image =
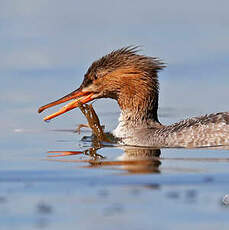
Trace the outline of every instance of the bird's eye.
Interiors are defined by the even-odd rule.
[[[88,85],[92,84],[92,80],[91,79],[87,79],[86,83],[85,81],[86,86],[90,86]]]
[[[85,88],[86,87],[90,85],[91,83],[92,85],[92,80],[89,78],[84,78],[84,80],[82,84]]]

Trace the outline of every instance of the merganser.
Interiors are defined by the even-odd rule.
[[[191,148],[198,147],[204,147],[225,145],[229,145],[229,112],[224,112],[207,115],[199,117],[195,117],[167,126],[160,123],[157,115],[158,107],[159,86],[158,77],[158,72],[164,68],[165,64],[159,59],[138,54],[136,47],[126,47],[113,51],[92,63],[84,77],[82,84],[78,89],[63,97],[57,100],[39,108],[39,113],[48,108],[53,106],[74,99],[69,103],[57,112],[44,118],[44,120],[49,120],[59,115],[77,107],[81,104],[87,103],[95,99],[104,98],[111,98],[117,101],[121,110],[118,127],[112,132],[114,136],[120,139],[123,144],[127,145],[155,147],[187,147]]]

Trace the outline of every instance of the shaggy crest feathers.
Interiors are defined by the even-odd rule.
[[[149,76],[153,76],[153,73],[155,73],[167,66],[160,60],[160,59],[137,54],[138,50],[139,51],[137,46],[133,47],[134,46],[130,46],[115,50],[96,61],[92,63],[84,77],[89,77],[89,76],[94,80],[107,74],[119,68],[125,69],[135,69],[135,70],[140,72],[144,75]]]

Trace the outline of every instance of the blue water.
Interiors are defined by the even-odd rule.
[[[80,111],[76,109],[47,123],[41,119],[59,108],[53,108],[41,114],[37,114],[38,107],[62,96],[78,87],[82,81],[83,76],[91,62],[114,49],[129,45],[141,45],[143,54],[162,58],[169,66],[159,74],[160,86],[160,101],[159,116],[162,123],[169,124],[188,117],[219,111],[229,111],[228,100],[229,71],[228,64],[229,53],[228,0],[217,3],[206,1],[168,1],[158,2],[146,1],[116,1],[111,3],[107,1],[96,2],[86,1],[36,1],[3,1],[0,10],[0,50],[0,93],[0,226],[0,230],[23,229],[147,229],[229,229],[229,206],[222,203],[225,194],[229,194],[229,149],[161,149],[161,154],[141,162],[129,165],[120,163],[120,157],[127,159],[133,153],[140,155],[142,150],[108,146],[100,149],[96,152],[104,157],[101,164],[94,164],[89,156],[82,154],[64,157],[50,158],[48,151],[83,151],[91,147],[91,142],[81,141],[84,136],[90,136],[90,131],[85,129],[79,134],[73,132],[77,125],[86,121]],[[119,109],[114,100],[97,100],[93,105],[107,131],[113,130],[118,123]]]

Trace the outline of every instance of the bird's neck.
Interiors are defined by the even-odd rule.
[[[157,112],[158,110],[158,93],[153,93],[149,90],[147,91],[140,88],[140,90],[136,91],[131,88],[131,92],[126,93],[120,96],[118,102],[121,109],[121,113],[118,126],[115,130],[114,133],[115,136],[120,137],[128,136],[134,134],[136,129],[147,128],[161,128],[162,126],[159,121]]]
[[[157,111],[158,113],[158,102],[159,94],[158,89],[153,86],[151,82],[149,82],[147,86],[146,83],[139,84],[139,81],[138,84],[130,84],[129,87],[126,87],[125,90],[121,91],[118,98],[118,103],[121,109],[121,114],[123,118],[122,120],[127,121],[125,122],[142,123],[146,123],[150,121],[151,122],[159,123],[158,116]]]

